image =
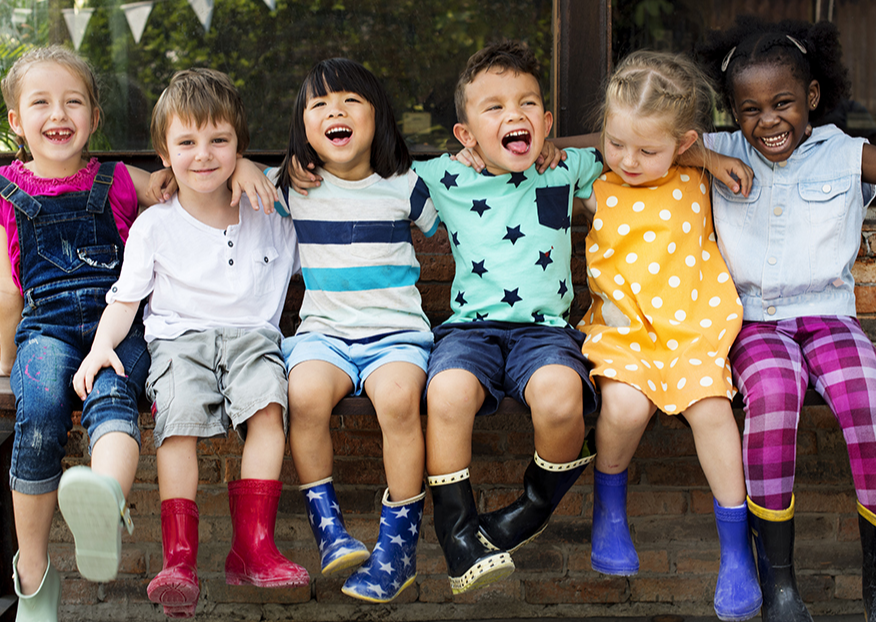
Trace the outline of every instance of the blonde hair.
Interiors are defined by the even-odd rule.
[[[167,141],[167,131],[175,116],[187,123],[193,123],[199,128],[209,123],[228,122],[236,132],[238,153],[243,153],[249,145],[249,135],[244,105],[238,91],[226,74],[209,68],[194,68],[177,72],[172,78],[168,86],[161,95],[152,112],[151,133],[153,148],[163,157],[168,157]]]
[[[32,66],[41,63],[55,63],[63,67],[82,80],[87,94],[92,111],[97,110],[101,112],[99,119],[103,116],[99,101],[99,89],[95,75],[90,65],[75,52],[65,47],[58,45],[52,45],[47,47],[34,48],[16,60],[2,81],[2,95],[8,110],[18,111],[21,94],[21,86],[25,75]],[[15,157],[22,161],[26,161],[27,156],[23,146],[27,143],[24,136],[17,136],[19,143],[19,149]],[[87,153],[87,146],[82,153]]]
[[[658,118],[664,121],[665,130],[678,141],[690,130],[697,131],[697,141],[701,142],[703,133],[711,128],[711,114],[714,92],[710,82],[703,71],[691,60],[681,55],[649,51],[636,51],[622,60],[609,80],[603,104],[598,113],[603,134],[606,120],[615,110],[622,108],[639,118]]]

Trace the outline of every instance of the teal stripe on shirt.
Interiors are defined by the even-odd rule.
[[[409,266],[388,265],[384,266],[335,268],[303,268],[302,273],[307,289],[315,291],[328,291],[337,292],[374,290],[412,286],[417,282],[420,272],[419,267]]]

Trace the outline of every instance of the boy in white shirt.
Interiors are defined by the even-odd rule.
[[[180,189],[170,202],[151,207],[132,225],[120,279],[111,287],[91,351],[74,378],[74,387],[81,397],[90,392],[95,374],[104,366],[126,373],[113,350],[128,331],[142,298],[149,297],[143,318],[152,361],[146,389],[155,414],[154,438],[162,512],[163,569],[148,586],[149,600],[163,604],[166,616],[193,617],[199,593],[197,574],[198,514],[195,498],[198,483],[197,442],[202,438],[226,435],[230,423],[245,440],[239,481],[228,482],[233,533],[232,547],[226,561],[226,583],[271,587],[308,585],[307,571],[281,556],[273,538],[281,484],[278,480],[284,453],[287,422],[287,383],[280,345],[279,321],[291,275],[298,270],[297,239],[291,219],[256,212],[245,198],[234,208],[227,183],[249,141],[244,109],[238,92],[224,73],[201,68],[178,72],[156,104],[152,119],[152,141],[165,166],[171,166]]]

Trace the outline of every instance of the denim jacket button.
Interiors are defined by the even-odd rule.
[[[775,216],[781,216],[783,212],[782,208],[781,207],[778,207],[774,208],[773,212]]]
[[[777,312],[776,311],[775,307],[771,306],[769,308],[768,306],[767,312],[769,315],[773,315]]]

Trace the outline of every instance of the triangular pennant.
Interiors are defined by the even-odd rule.
[[[203,26],[206,32],[209,31],[214,7],[214,0],[188,0],[198,19]]]
[[[94,8],[87,8],[77,9],[62,9],[63,14],[69,31],[74,44],[74,48],[78,51],[84,36],[85,31],[94,11]]]
[[[33,13],[33,8],[14,8],[12,18],[12,25],[16,27],[26,23],[31,20]]]
[[[152,0],[143,1],[120,5],[120,7],[124,12],[135,41],[138,45],[140,40],[149,16],[154,5]]]
[[[276,9],[276,0],[264,0],[265,4],[266,4],[272,12]]]

